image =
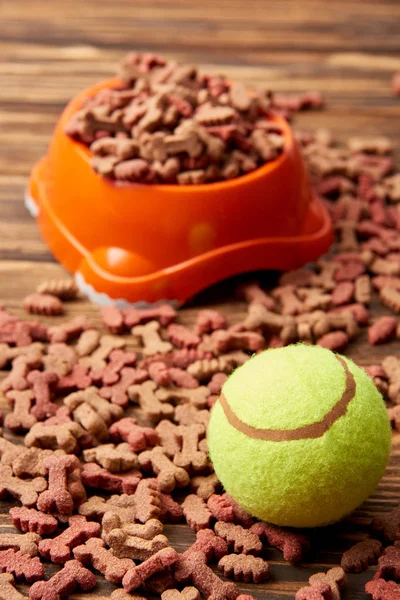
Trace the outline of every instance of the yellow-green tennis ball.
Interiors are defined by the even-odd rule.
[[[266,351],[253,357],[231,375],[223,386],[221,395],[212,411],[208,431],[209,452],[217,475],[228,493],[249,513],[263,520],[279,525],[299,527],[309,527],[327,524],[338,520],[355,509],[374,491],[384,471],[390,454],[391,430],[383,399],[366,373],[348,359],[323,348],[299,344]]]

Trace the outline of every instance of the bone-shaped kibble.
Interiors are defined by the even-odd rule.
[[[345,573],[341,567],[335,567],[330,569],[325,573],[321,572],[313,575],[309,578],[309,582],[311,589],[314,588],[318,589],[318,586],[329,586],[330,590],[330,595],[325,597],[335,600],[340,600],[341,597],[340,590],[344,585],[346,581]],[[307,588],[303,588],[296,593],[296,600],[300,600],[307,597]]]
[[[36,581],[43,578],[45,573],[44,568],[38,557],[31,557],[19,551],[15,551],[11,549],[0,551],[0,573],[6,572],[14,575],[17,580],[21,580],[25,579],[28,583]]]
[[[166,455],[162,447],[157,446],[150,450],[143,452],[139,455],[139,464],[147,470],[150,466],[156,475],[160,491],[165,492],[170,492],[177,487],[186,487],[189,483],[190,479],[186,470],[173,464],[169,458]]]
[[[185,553],[185,555],[193,552],[201,552],[205,554],[207,562],[211,561],[214,557],[217,560],[228,554],[228,545],[225,540],[215,534],[213,530],[209,529],[200,529],[197,533],[195,542],[189,547]]]
[[[215,373],[222,372],[229,374],[233,371],[233,369],[241,365],[249,359],[249,355],[241,351],[234,352],[211,359],[201,359],[191,363],[187,368],[188,373],[189,373],[195,377],[200,381],[208,381]]]
[[[49,535],[57,529],[58,523],[57,519],[51,515],[46,514],[36,510],[37,509],[22,507],[12,507],[9,512],[10,517],[14,526],[21,531],[26,532],[36,533],[40,535]]]
[[[155,422],[163,418],[168,418],[172,417],[174,410],[173,406],[165,402],[161,402],[155,393],[156,385],[154,381],[147,381],[139,385],[133,385],[128,388],[128,394],[131,401],[139,404],[141,409],[146,417]]]
[[[158,518],[161,513],[162,498],[156,480],[152,479],[142,479],[139,483],[135,493],[136,511],[136,519],[142,523],[146,523],[150,519]]]
[[[205,476],[199,475],[192,478],[190,483],[191,487],[191,490],[195,492],[199,497],[207,501],[209,497],[216,493],[216,492],[220,486],[219,480],[216,474],[212,472],[212,474]]]
[[[182,447],[177,435],[178,429],[177,425],[168,420],[163,420],[155,427],[156,431],[159,436],[159,442],[168,456],[172,457],[180,451]]]
[[[36,417],[30,413],[32,402],[34,398],[33,390],[16,391],[18,390],[11,390],[7,392],[7,398],[11,403],[13,408],[12,412],[6,415],[4,422],[5,426],[12,431],[16,432],[29,430],[37,421]]]
[[[136,503],[133,495],[123,494],[111,496],[106,502],[105,498],[97,496],[93,496],[79,506],[79,513],[91,520],[102,521],[103,516],[108,512],[117,512],[124,522],[135,522],[136,512]]]
[[[240,298],[245,300],[249,304],[254,303],[262,305],[266,308],[271,311],[275,309],[275,303],[273,299],[265,293],[260,286],[258,282],[250,282],[240,285],[236,290],[236,295]]]
[[[217,330],[211,334],[210,342],[211,342],[213,348],[213,352],[217,355],[235,350],[244,350],[254,352],[264,349],[265,343],[265,339],[261,334],[250,331],[237,332],[221,330]]]
[[[60,456],[66,453],[62,450],[56,450],[54,451],[50,449],[43,450],[35,447],[29,448],[21,447],[21,451],[12,461],[11,465],[15,476],[24,479],[32,477],[45,477],[47,473],[43,465],[43,459],[47,456],[52,456],[53,454]]]
[[[133,453],[128,443],[122,443],[117,445],[111,444],[106,444],[85,450],[83,451],[84,462],[95,462],[111,472],[117,473],[123,471],[127,471],[136,467],[138,463],[137,459],[137,455]]]
[[[46,480],[41,477],[38,477],[30,481],[26,481],[13,476],[13,472],[10,466],[0,465],[0,499],[10,496],[17,499],[24,505],[29,507],[35,505],[38,499],[38,492],[41,492],[45,490],[47,486]]]
[[[375,575],[375,579],[381,578],[386,580],[391,579],[397,581],[399,580],[400,572],[400,548],[396,546],[388,546],[383,552],[383,553],[378,560],[378,569]],[[375,556],[372,557],[373,560],[368,560],[366,565],[376,563],[376,556],[378,548],[376,546],[375,551]],[[375,542],[379,543],[376,539]]]
[[[93,522],[88,522],[84,516],[79,515],[75,515],[70,517],[68,521],[69,527],[60,534],[54,538],[43,540],[39,542],[39,551],[45,557],[51,559],[54,563],[62,564],[71,558],[71,552],[73,548],[83,543],[91,537],[99,537],[101,529],[100,524]]]
[[[216,534],[226,540],[228,544],[233,545],[235,553],[252,554],[257,555],[262,549],[262,544],[258,535],[251,531],[243,528],[241,525],[237,525],[225,522],[216,522],[215,529]]]
[[[29,386],[27,376],[31,369],[38,369],[42,363],[42,351],[34,350],[31,352],[18,356],[13,360],[11,372],[1,383],[0,388],[4,393],[10,390],[26,390]]]
[[[44,371],[49,372],[54,372],[60,377],[67,375],[71,370],[76,361],[76,355],[73,348],[64,343],[52,343],[47,348],[47,354],[43,357]]]
[[[195,424],[202,424],[206,429],[209,422],[210,416],[210,412],[208,409],[198,410],[194,405],[188,404],[182,404],[175,407],[174,420],[180,425],[185,426]],[[208,399],[209,400],[211,396],[209,396]]]
[[[342,554],[341,565],[345,572],[351,572],[358,573],[368,568],[369,565],[376,564],[378,558],[382,552],[382,545],[380,541],[368,538],[357,543]],[[398,552],[398,559],[400,555],[400,552]],[[382,575],[378,575],[379,578]]]
[[[160,493],[161,503],[161,512],[159,517],[162,522],[179,523],[183,516],[183,511],[181,505],[174,500],[170,494]]]
[[[34,447],[53,449],[61,449],[68,453],[74,453],[79,449],[78,440],[85,432],[77,422],[71,422],[60,425],[46,425],[42,423],[36,423],[31,429],[25,437],[25,446],[29,447],[36,446]]]
[[[26,596],[21,593],[15,589],[14,584],[14,576],[9,573],[0,573],[0,600],[26,600]]]
[[[297,334],[296,327],[296,322],[294,317],[288,315],[284,316],[267,310],[263,305],[259,304],[249,304],[248,314],[244,321],[244,326],[250,330],[255,330],[261,327],[269,332],[279,332],[280,337],[285,343],[295,339]]]
[[[173,347],[171,343],[162,340],[159,333],[160,329],[160,323],[157,321],[151,321],[143,325],[139,325],[132,328],[131,333],[135,336],[141,338],[143,346],[142,351],[143,355],[148,356],[159,353],[166,353],[172,350]]]
[[[131,417],[125,417],[114,423],[109,429],[110,436],[113,441],[118,441],[121,439],[129,444],[133,451],[138,452],[145,449],[149,446],[154,446],[160,443],[159,436],[153,428],[140,426],[137,424],[137,420]]]
[[[69,392],[76,389],[81,390],[85,389],[92,384],[92,377],[88,373],[89,370],[87,366],[78,363],[74,364],[70,373],[66,375],[60,376],[58,382],[57,387],[57,391],[65,392]]]
[[[92,589],[96,584],[96,576],[90,571],[82,566],[80,562],[76,560],[71,560],[66,562],[63,568],[59,571],[48,581],[39,581],[34,583],[30,589],[29,596],[29,600],[60,600],[67,597],[74,592],[77,587],[85,591]]]
[[[103,518],[103,537],[112,549],[114,555],[120,558],[130,558],[140,560],[146,560],[156,553],[160,550],[169,546],[169,542],[167,537],[161,533],[163,528],[162,524],[154,519],[150,519],[145,525],[131,524],[123,524],[116,513],[107,513]]]
[[[87,366],[94,371],[106,368],[106,360],[114,349],[124,348],[127,342],[121,337],[105,335],[100,338],[98,347],[92,354],[83,356],[79,361],[83,365]]]
[[[220,312],[213,309],[203,309],[197,312],[195,327],[195,332],[199,335],[210,333],[215,330],[222,329],[226,329],[227,323],[225,316]],[[270,301],[274,304],[272,300]]]
[[[52,416],[56,413],[58,407],[51,399],[52,393],[58,381],[58,375],[55,373],[47,372],[43,372],[35,370],[30,372],[27,377],[28,382],[32,385],[35,398],[35,403],[30,412],[40,421]]]
[[[128,367],[124,367],[121,371],[119,381],[111,386],[105,386],[101,388],[100,393],[101,396],[110,400],[112,404],[122,407],[126,407],[129,400],[128,391],[131,386],[142,383],[148,379],[148,375],[147,370]]]
[[[69,321],[53,326],[48,329],[48,336],[51,343],[64,343],[70,340],[79,336],[83,331],[92,327],[86,316],[78,315]]]
[[[175,401],[186,402],[192,404],[199,409],[207,407],[207,399],[210,394],[210,389],[206,386],[200,386],[194,389],[190,388],[189,389],[179,388],[159,388],[156,393],[157,397],[163,402],[170,401],[177,402]]]
[[[218,564],[218,569],[223,572],[224,576],[239,581],[259,583],[269,578],[269,564],[261,558],[242,554],[230,554],[221,558]]]
[[[87,463],[83,465],[82,474],[82,480],[86,486],[102,489],[114,492],[130,494],[134,493],[142,476],[140,471],[133,470],[122,473],[112,473],[109,471],[94,463]]]
[[[42,356],[45,348],[44,344],[40,342],[35,342],[25,346],[21,346],[11,347],[5,343],[0,343],[0,368],[3,369],[7,366],[7,364],[15,359],[20,356],[38,355]]]
[[[201,552],[189,552],[179,557],[175,566],[175,576],[178,581],[184,583],[191,581],[208,600],[235,600],[239,595],[239,591],[235,584],[228,582],[224,582],[206,565],[206,556]]]
[[[37,556],[38,552],[38,545],[41,540],[41,536],[35,533],[15,534],[4,533],[0,535],[0,550],[3,550],[11,548],[15,551],[19,551],[23,554],[28,555],[32,557]]]
[[[196,348],[201,341],[200,337],[196,334],[192,332],[186,327],[180,324],[173,323],[168,326],[167,330],[167,334],[168,338],[176,347],[181,348]]]
[[[372,598],[372,600],[397,600],[400,594],[400,585],[393,581],[386,581],[380,578],[381,579],[375,579],[367,582],[365,586],[365,590]]]
[[[138,355],[134,352],[127,352],[120,349],[117,349],[112,351],[109,357],[109,361],[105,368],[102,370],[101,377],[104,385],[110,385],[114,384],[119,380],[121,371],[124,367],[129,366],[133,366],[135,363]]]
[[[182,505],[183,512],[186,520],[189,526],[196,531],[203,529],[209,528],[212,518],[212,514],[203,500],[198,496],[194,494],[189,494],[185,499]]]
[[[91,538],[84,544],[74,548],[73,553],[75,558],[85,565],[91,565],[105,576],[105,579],[115,584],[120,584],[125,573],[130,569],[134,567],[133,561],[128,558],[119,558],[113,555],[112,551],[105,548],[105,544],[103,540],[99,538]]]
[[[141,585],[153,575],[164,569],[173,565],[177,560],[179,556],[177,552],[172,548],[168,547],[161,550],[137,566],[127,572],[124,577],[122,582],[124,588],[127,592],[131,592]]]
[[[251,527],[251,531],[261,538],[265,538],[269,545],[280,549],[283,553],[284,559],[292,563],[300,561],[305,553],[309,550],[310,544],[310,538],[303,534],[298,533],[286,530],[280,527],[267,523],[260,522],[255,524]]]
[[[180,591],[177,589],[169,589],[161,594],[161,600],[200,600],[200,593],[195,587],[189,586]]]
[[[139,324],[145,323],[149,321],[159,321],[161,325],[165,326],[174,321],[177,315],[176,310],[169,304],[164,304],[156,307],[141,309],[134,307],[129,307],[123,310],[125,323],[127,327],[133,327]]]
[[[234,520],[234,511],[232,505],[224,496],[214,494],[209,497],[207,501],[207,505],[212,514],[218,521],[233,522]]]
[[[116,420],[122,418],[123,412],[121,407],[112,404],[100,396],[97,388],[92,386],[84,390],[73,393],[64,398],[64,403],[73,413],[75,420],[79,421],[83,427],[89,431],[94,437],[100,441],[106,441],[108,438],[108,427]]]
[[[75,347],[75,351],[79,357],[82,357],[90,355],[95,351],[99,344],[101,335],[99,331],[92,329],[88,329],[90,330],[83,331],[80,336]]]
[[[125,325],[123,315],[121,311],[118,307],[110,305],[112,306],[105,306],[101,308],[100,313],[101,318],[104,325],[112,334],[122,334],[125,328]],[[111,143],[125,142],[125,140],[117,142],[117,139]],[[103,140],[99,143],[104,143],[104,138]],[[99,142],[99,141],[93,143],[95,144]],[[110,140],[113,138],[109,138]]]
[[[48,474],[48,489],[40,494],[37,504],[39,510],[46,512],[56,512],[66,515],[72,514],[74,503],[71,493],[67,488],[67,475],[73,471],[80,468],[80,461],[75,455],[53,456],[44,457],[43,466]]]
[[[182,449],[174,457],[174,464],[187,470],[191,470],[195,472],[202,471],[208,467],[208,460],[207,453],[198,449],[199,439],[205,435],[205,429],[203,425],[199,424],[193,424],[186,426],[179,426],[177,429],[177,435],[182,443]]]

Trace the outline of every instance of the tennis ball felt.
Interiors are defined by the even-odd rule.
[[[297,344],[283,348],[267,350],[253,357],[235,371],[224,384],[221,395],[213,408],[208,429],[209,453],[217,475],[228,493],[249,513],[261,519],[278,525],[298,527],[310,527],[324,525],[338,520],[355,509],[373,492],[382,476],[390,454],[391,430],[383,399],[366,373],[348,359],[321,347]]]

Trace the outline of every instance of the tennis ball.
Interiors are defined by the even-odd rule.
[[[212,410],[208,430],[209,453],[216,473],[227,492],[250,514],[277,525],[299,527],[310,527],[324,525],[338,520],[355,509],[373,492],[382,476],[390,454],[391,430],[383,399],[366,373],[348,359],[321,347],[297,344],[283,348],[267,350],[251,358],[228,378],[222,389],[221,395]]]

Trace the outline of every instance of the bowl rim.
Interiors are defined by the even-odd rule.
[[[150,189],[159,192],[165,191],[171,193],[183,194],[219,191],[226,191],[238,186],[245,186],[261,178],[267,177],[270,172],[279,168],[293,148],[295,142],[293,132],[287,120],[277,115],[265,120],[276,123],[283,135],[284,143],[281,154],[276,158],[258,167],[249,173],[227,180],[200,184],[186,185],[162,183],[152,184],[118,181],[102,176],[94,170],[90,163],[93,154],[85,143],[77,140],[65,133],[65,127],[68,122],[82,107],[83,102],[103,89],[108,89],[123,85],[123,81],[118,78],[111,78],[97,83],[85,89],[74,96],[67,105],[62,114],[59,123],[61,135],[71,143],[73,150],[77,152],[97,177],[107,184],[115,188]]]

